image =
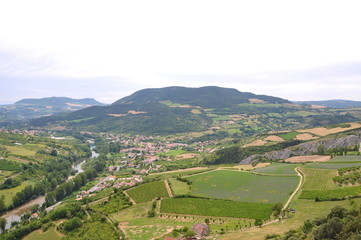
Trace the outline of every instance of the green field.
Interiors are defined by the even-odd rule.
[[[357,161],[361,162],[361,156],[354,155],[352,156],[337,156],[334,158],[329,161],[331,162],[357,162]]]
[[[168,199],[162,199],[160,211],[162,213],[184,214],[189,215],[211,216],[220,217],[246,218],[251,219],[268,219],[272,212],[272,204],[262,203],[240,202],[224,200],[209,199],[187,198],[172,198]]]
[[[321,200],[333,200],[344,199],[344,198],[357,196],[361,194],[361,186],[355,186],[353,187],[345,187],[337,189],[329,190],[302,190],[302,192],[300,196],[301,199],[315,199],[317,198]]]
[[[2,190],[0,190],[0,196],[3,195],[5,196],[5,205],[8,206],[11,204],[12,204],[12,200],[15,195],[26,187],[26,186],[35,184],[34,182],[30,181],[25,181],[19,186],[14,188]]]
[[[145,179],[153,179],[162,180],[170,178],[179,177],[195,174],[200,173],[211,170],[209,169],[205,168],[207,169],[199,169],[186,171],[172,172],[157,173],[151,174],[145,177]]]
[[[294,169],[299,166],[301,165],[297,164],[276,163],[272,163],[272,164],[266,167],[253,170],[253,172],[268,174],[288,174],[297,175],[296,171]]]
[[[127,192],[132,199],[137,203],[142,203],[150,201],[158,197],[169,197],[167,190],[165,186],[164,181],[159,181],[155,182],[152,182],[140,185],[127,191]]]
[[[312,163],[305,165],[305,168],[310,168],[327,169],[339,169],[349,167],[356,167],[361,166],[361,162],[359,163],[351,163],[343,162],[345,163],[337,162],[326,162],[322,163]]]
[[[175,196],[180,195],[185,195],[189,194],[190,190],[190,186],[185,182],[179,181],[173,178],[169,179],[169,181],[172,191]]]
[[[305,181],[302,188],[305,190],[324,190],[335,189],[339,187],[333,182],[332,178],[336,177],[337,175],[337,170],[333,169],[326,169],[306,168],[301,168],[300,170],[304,173],[305,177]]]
[[[289,132],[287,133],[286,133],[278,135],[280,137],[286,140],[291,140],[295,138],[299,133],[297,132]]]
[[[5,148],[9,151],[10,151],[11,154],[22,156],[35,156],[36,152],[36,151],[28,149],[24,147],[20,146],[5,146]]]
[[[42,230],[38,230],[31,233],[24,238],[22,239],[25,240],[61,240],[64,235],[58,232],[53,228],[50,228],[48,231],[44,232]]]
[[[188,180],[192,181],[191,190],[191,195],[210,198],[221,199],[225,199],[246,202],[257,202],[270,203],[285,202],[288,198],[290,194],[296,187],[299,181],[299,176],[263,176],[246,172],[242,172],[222,170],[215,171],[204,173],[193,176],[187,177]]]

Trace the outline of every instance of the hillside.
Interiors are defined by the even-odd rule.
[[[123,98],[108,106],[95,106],[87,108],[64,115],[59,115],[33,120],[29,123],[33,126],[50,128],[60,126],[73,130],[97,132],[114,132],[153,135],[165,135],[178,133],[203,132],[200,134],[212,134],[216,131],[226,132],[225,137],[235,134],[239,137],[250,136],[257,133],[304,127],[309,127],[355,121],[359,119],[359,112],[354,110],[350,111],[346,110],[332,111],[293,104],[287,100],[275,97],[240,92],[235,89],[216,87],[191,88],[181,87],[170,87],[155,89],[145,89]]]
[[[296,101],[293,103],[300,104],[306,104],[322,106],[332,108],[346,108],[361,107],[361,101],[342,100],[324,100],[322,101]]]
[[[64,97],[48,97],[50,98],[32,99],[23,99],[13,104],[9,105],[4,105],[0,106],[0,121],[9,121],[29,119],[42,117],[65,112],[69,112],[79,110],[90,106],[97,105],[101,106],[105,105],[91,98],[79,99],[75,99]]]

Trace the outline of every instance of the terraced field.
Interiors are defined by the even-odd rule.
[[[167,190],[165,186],[164,181],[158,181],[156,182],[152,182],[140,185],[127,191],[128,195],[137,203],[142,203],[150,201],[158,197],[169,197]]]
[[[225,199],[246,202],[271,203],[284,202],[288,199],[290,194],[296,187],[299,181],[299,176],[263,176],[245,172],[222,170],[218,170],[188,177],[186,178],[192,182],[191,195],[202,197],[218,199]]]

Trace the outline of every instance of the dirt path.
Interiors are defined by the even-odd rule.
[[[170,198],[174,197],[172,191],[170,187],[167,179],[165,179],[164,182],[166,188],[168,193],[169,197],[172,197]]]
[[[300,178],[300,179],[299,183],[297,187],[288,200],[284,206],[281,211],[282,213],[285,209],[286,210],[290,203],[293,199],[296,194],[297,194],[301,187],[303,183],[303,175],[298,166],[297,168],[296,166],[295,170],[297,173],[297,174]]]

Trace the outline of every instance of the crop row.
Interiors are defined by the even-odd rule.
[[[272,213],[272,204],[266,203],[240,202],[225,200],[208,199],[194,198],[171,198],[169,199],[163,199],[161,205],[160,212],[163,213],[184,214],[189,215],[210,216],[219,217],[248,218],[246,219],[268,219]]]

